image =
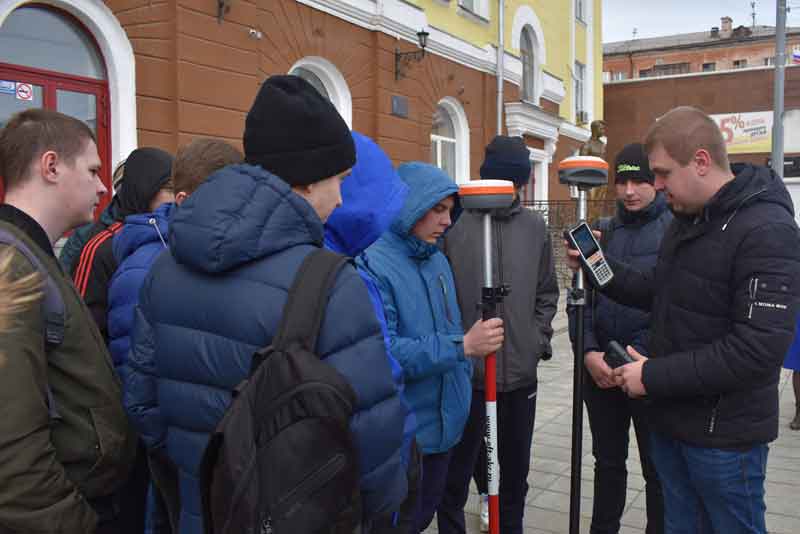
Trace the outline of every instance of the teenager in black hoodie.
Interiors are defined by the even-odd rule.
[[[111,279],[117,268],[112,248],[112,239],[122,228],[124,219],[129,215],[150,212],[150,202],[168,181],[171,175],[172,156],[159,148],[146,147],[134,150],[126,160],[123,178],[124,186],[115,198],[116,208],[114,213],[115,221],[110,226],[99,220],[88,234],[93,236],[84,245],[77,261],[72,268],[71,275],[75,285],[91,312],[105,341],[108,342],[107,318],[108,312],[108,291]]]

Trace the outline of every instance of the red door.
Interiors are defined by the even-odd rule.
[[[97,215],[107,205],[111,197],[111,185],[108,97],[108,85],[106,81],[84,77],[74,76],[38,69],[0,63],[0,129],[14,113],[31,108],[41,108],[53,110],[75,117],[87,123],[95,134],[99,154],[103,165],[101,177],[109,192],[103,199],[98,207]],[[0,201],[4,196],[4,187],[0,178]]]

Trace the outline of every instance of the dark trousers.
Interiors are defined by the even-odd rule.
[[[650,454],[650,441],[643,401],[629,399],[619,388],[599,389],[588,374],[584,376],[584,394],[592,436],[592,452],[595,460],[594,493],[591,534],[615,534],[619,532],[621,519],[625,506],[628,474],[626,464],[628,454],[630,425],[633,420],[645,483],[647,515],[646,534],[660,534],[664,532],[664,511],[662,490]]]
[[[526,494],[528,490],[527,477],[529,471],[532,437],[534,425],[536,404],[536,385],[510,392],[498,393],[497,407],[498,419],[498,458],[500,466],[500,529],[503,534],[521,534],[523,530],[523,518]],[[485,397],[483,391],[473,391],[471,411],[460,442],[453,450],[445,495],[437,511],[438,529],[441,534],[465,533],[464,507],[467,501],[470,481],[485,433]]]
[[[430,524],[443,496],[447,479],[447,474],[451,459],[452,449],[444,453],[422,455],[422,470],[421,493],[417,501],[414,524],[411,532],[415,534],[424,531]]]
[[[474,466],[473,475],[476,485],[479,494],[488,495],[487,467],[488,463],[485,440],[481,440],[477,459]]]
[[[418,502],[421,489],[421,456],[416,443],[412,443],[407,475],[408,485],[408,493],[398,512],[385,515],[373,521],[367,530],[369,534],[412,534],[415,523]]]

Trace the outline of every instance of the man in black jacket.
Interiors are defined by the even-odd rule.
[[[537,390],[537,367],[540,359],[549,359],[552,353],[550,342],[553,331],[551,323],[556,312],[559,293],[549,233],[540,214],[522,207],[517,193],[512,206],[495,214],[493,225],[493,252],[495,283],[511,284],[511,292],[502,305],[500,314],[508,332],[504,346],[497,353],[497,398],[500,481],[500,530],[505,534],[522,534]],[[471,410],[461,441],[454,449],[445,496],[437,512],[439,533],[445,534],[465,532],[463,509],[467,499],[469,483],[485,430],[484,359],[475,359]],[[466,329],[482,316],[478,304],[484,283],[482,263],[483,247],[482,215],[465,212],[446,237],[445,249],[452,266],[463,324]],[[531,180],[530,152],[521,137],[496,136],[487,147],[480,173],[482,178],[512,180],[518,192]]]
[[[729,167],[724,139],[714,121],[696,108],[681,107],[666,113],[649,130],[645,145],[658,190],[663,190],[676,218],[664,237],[656,268],[645,273],[611,260],[615,278],[602,292],[615,300],[652,311],[651,336],[647,358],[629,346],[628,351],[637,361],[614,370],[616,383],[631,397],[647,396],[651,400],[652,456],[663,488],[666,532],[765,533],[764,483],[768,445],[778,434],[778,381],[783,358],[792,340],[800,296],[800,242],[791,199],[781,179],[770,170],[749,165]],[[569,254],[570,267],[577,268],[575,254]]]

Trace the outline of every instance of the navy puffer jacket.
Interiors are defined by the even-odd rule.
[[[619,203],[616,216],[602,224],[604,252],[610,257],[641,270],[652,269],[656,264],[661,241],[673,217],[662,194],[658,193],[652,203],[640,212],[632,212],[627,210]],[[609,341],[614,340],[624,346],[631,345],[642,354],[649,354],[647,342],[650,324],[650,314],[637,308],[625,306],[614,301],[598,292],[594,292],[594,307],[586,306],[584,324],[584,352],[593,351],[605,352]]]
[[[198,467],[210,434],[231,402],[231,391],[248,373],[254,351],[269,344],[278,326],[289,288],[304,257],[323,243],[323,224],[308,203],[292,191],[286,183],[258,166],[232,165],[213,174],[175,213],[170,224],[170,254],[160,255],[143,286],[134,327],[133,347],[129,362],[136,378],[145,383],[130,386],[141,395],[136,404],[126,403],[129,413],[150,449],[164,448],[178,469],[181,501],[180,534],[201,534],[202,525]],[[402,459],[403,428],[406,412],[393,379],[381,331],[363,281],[352,266],[347,266],[339,275],[332,290],[316,349],[318,354],[346,377],[358,396],[358,407],[350,425],[359,454],[362,497],[366,518],[397,509],[405,497],[408,485]]]

